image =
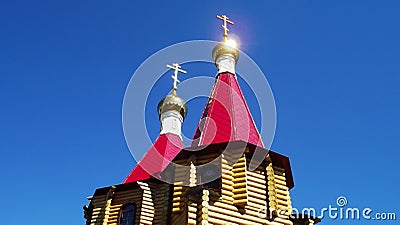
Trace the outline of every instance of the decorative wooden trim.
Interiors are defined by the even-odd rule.
[[[247,167],[246,156],[244,153],[234,165],[232,170],[233,172],[233,200],[234,198],[233,204],[239,207],[243,207],[248,204],[247,173]]]
[[[267,173],[268,187],[269,211],[274,215],[278,217],[287,218],[291,215],[292,211],[292,207],[290,198],[289,189],[286,184],[285,169],[275,166],[270,162],[266,169]]]
[[[105,225],[107,225],[109,217],[110,209],[111,204],[112,202],[116,187],[114,186],[112,186],[109,190],[106,196],[106,202],[103,215],[103,220],[102,224]]]
[[[192,187],[196,186],[197,180],[197,175],[196,166],[192,163],[194,162],[190,162],[190,167],[189,182],[189,186]]]
[[[197,224],[202,225],[207,225],[209,224],[208,219],[209,221],[209,202],[210,198],[209,197],[210,193],[208,189],[207,191],[206,189],[202,191],[202,195],[200,200],[200,204],[198,204],[197,215]]]

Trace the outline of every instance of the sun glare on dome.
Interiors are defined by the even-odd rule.
[[[232,47],[233,48],[237,48],[237,42],[236,41],[232,39],[228,39],[227,41],[226,39],[226,45]]]

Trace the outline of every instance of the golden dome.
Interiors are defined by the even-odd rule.
[[[228,45],[230,44],[225,41],[218,43],[214,48],[212,52],[212,56],[215,63],[216,61],[216,60],[219,56],[227,54],[234,56],[235,62],[237,62],[239,58],[239,50],[235,47],[237,46]]]
[[[184,100],[178,96],[177,95],[175,90],[173,90],[171,94],[166,96],[166,97],[161,100],[158,105],[158,113],[160,117],[162,113],[169,111],[174,110],[180,113],[183,118],[184,119],[187,113],[188,109],[186,104]]]

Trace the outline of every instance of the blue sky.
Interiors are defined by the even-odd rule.
[[[314,206],[318,209],[335,204],[337,196],[346,196],[351,207],[370,207],[376,212],[396,212],[399,218],[398,174],[400,111],[399,101],[400,3],[394,0],[382,1],[334,1],[330,0],[250,1],[139,1],[21,1],[1,2],[0,13],[1,35],[0,50],[0,148],[2,155],[0,159],[2,202],[0,209],[2,213],[2,224],[57,224],[61,225],[84,224],[82,205],[87,204],[86,197],[92,195],[96,188],[120,183],[135,165],[125,142],[121,122],[122,105],[125,89],[135,69],[150,55],[163,48],[178,42],[197,39],[220,40],[220,24],[215,18],[215,14],[226,13],[237,22],[231,31],[240,37],[242,50],[254,59],[266,75],[275,97],[278,118],[276,134],[272,149],[290,157],[295,183],[291,193],[294,206],[298,208]],[[191,104],[183,134],[191,136],[204,104]],[[159,126],[155,110],[158,101],[164,94],[165,89],[153,94],[154,113],[149,115],[150,136],[155,137]],[[215,74],[215,67],[209,66],[198,66],[198,73]],[[324,224],[359,224],[361,221],[337,221],[326,218]],[[361,224],[396,224],[394,221],[365,221]],[[164,84],[170,86],[166,77]],[[253,115],[258,122],[259,116]]]

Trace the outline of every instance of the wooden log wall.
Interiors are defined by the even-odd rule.
[[[248,203],[248,192],[247,183],[248,185],[247,178],[248,174],[246,162],[246,158],[245,154],[243,154],[234,165],[232,169],[233,177],[233,184],[232,188],[233,196],[234,201],[233,202],[234,205],[242,207],[246,206]]]
[[[112,188],[111,186],[107,193],[103,195],[93,196],[90,203],[93,207],[92,211],[91,215],[92,213],[90,224],[106,224],[109,219],[110,215],[110,206],[115,189],[114,185]]]
[[[191,161],[188,159],[182,159],[174,161],[175,165],[174,172],[175,176],[174,177],[174,181],[172,197],[172,207],[171,220],[171,224],[188,224],[188,207],[186,195],[190,181],[190,165]]]
[[[274,165],[268,156],[260,166],[253,171],[248,170],[250,157],[243,153],[237,158],[228,153],[220,155],[216,152],[215,154],[206,154],[175,161],[177,165],[174,169],[174,185],[167,184],[156,180],[137,182],[138,186],[131,189],[121,189],[110,187],[107,193],[96,195],[91,199],[92,215],[89,225],[117,225],[123,205],[130,203],[136,203],[136,215],[135,224],[159,224],[163,225],[170,224],[174,225],[191,224],[237,224],[248,225],[252,224],[283,225],[294,225],[289,219],[292,209],[289,192],[287,187],[284,169]],[[208,190],[192,184],[197,181],[195,166],[211,162],[219,164],[221,171],[221,190]],[[198,193],[195,188],[200,188]],[[275,213],[270,215],[269,211]]]
[[[203,192],[203,197],[198,204],[197,219],[198,225],[201,222],[205,224],[236,224],[249,225],[247,224],[294,225],[289,219],[287,212],[284,216],[275,216],[271,217],[265,213],[269,202],[273,201],[276,207],[282,207],[291,208],[289,193],[286,184],[284,176],[284,170],[278,167],[274,167],[269,161],[262,163],[255,171],[249,171],[248,169],[250,158],[246,158],[244,153],[233,165],[229,153],[222,155],[221,159],[222,167],[222,185],[221,196],[208,196],[205,198]],[[271,167],[273,170],[272,177],[269,176],[271,171]],[[267,191],[273,187],[273,192]],[[272,200],[268,200],[270,196]],[[284,197],[282,193],[286,194]]]
[[[292,206],[290,198],[289,190],[286,184],[285,172],[283,168],[275,166],[270,162],[266,168],[267,174],[268,186],[269,206],[269,210],[276,216],[284,218],[288,218],[292,212]]]
[[[261,209],[266,209],[267,205],[267,189],[265,169],[265,163],[261,163],[256,169],[252,171],[246,170],[247,184],[248,202],[249,208],[260,210]],[[251,156],[245,156],[245,158],[248,157],[246,161],[246,168],[248,168],[251,160]]]
[[[213,160],[212,164],[218,166],[220,169],[221,161],[218,157],[220,154],[217,152],[213,154],[206,154],[197,156],[193,155],[187,159],[175,160],[174,163],[176,164],[175,169],[175,180],[173,190],[172,211],[171,220],[171,224],[175,224],[179,225],[184,224],[198,224],[198,205],[196,201],[189,201],[187,194],[189,187],[193,187],[197,184],[199,180],[197,176],[198,174],[196,167],[203,164],[209,163]]]
[[[142,203],[143,189],[142,189],[138,187],[131,190],[117,191],[113,199],[110,212],[111,212],[110,217],[108,223],[109,224],[115,225],[118,224],[119,216],[120,218],[121,209],[125,204],[134,203],[136,207],[136,212],[135,223],[139,223],[140,219],[140,214],[142,210]]]
[[[121,208],[124,204],[131,203],[136,203],[136,216],[135,223],[139,222],[140,207],[142,199],[142,189],[138,188],[132,190],[120,192],[113,192],[116,190],[111,187],[107,194],[94,196],[93,197],[90,204],[94,205],[93,206],[92,217],[90,223],[91,225],[110,224],[118,224],[119,215]]]
[[[208,219],[209,211],[209,197],[210,193],[209,190],[202,190],[202,192],[200,200],[200,204],[198,204],[197,217],[197,224],[202,225],[208,225],[209,223]]]
[[[198,211],[198,216],[202,215],[201,218],[206,218],[208,224],[221,225],[258,225],[293,225],[291,221],[282,219],[277,217],[278,219],[274,218],[274,219],[265,218],[260,212],[254,211],[247,207],[243,210],[219,198],[215,198],[214,196],[210,196],[208,203],[204,198],[198,205],[207,206],[207,210]],[[204,219],[201,220],[204,221]]]
[[[197,211],[198,211],[197,207],[197,203],[198,202],[192,201],[188,203],[188,222],[187,224],[193,225],[197,224]]]
[[[102,223],[103,219],[104,212],[107,200],[107,194],[103,195],[96,195],[91,198],[90,202],[90,206],[92,206],[92,211],[91,213],[90,222],[86,224],[88,224],[93,225]]]
[[[222,177],[221,182],[222,183],[221,188],[221,198],[225,201],[231,203],[229,204],[233,204],[234,200],[233,195],[233,182],[234,176],[233,171],[233,167],[236,161],[232,155],[230,154],[222,154],[221,159],[221,167],[222,171],[221,172]]]
[[[94,225],[117,225],[119,220],[122,207],[126,204],[131,203],[135,204],[136,210],[135,224],[155,224],[166,225],[167,221],[169,205],[169,197],[171,185],[157,181],[149,180],[151,181],[137,182],[138,187],[126,190],[120,191],[119,190],[111,187],[107,194],[103,195],[94,196],[91,201],[93,208],[91,220],[89,224]]]
[[[148,181],[146,182],[138,182],[143,190],[142,206],[142,210],[140,214],[140,224],[158,224],[163,225],[167,224],[169,200],[170,184],[162,183],[158,181]]]

